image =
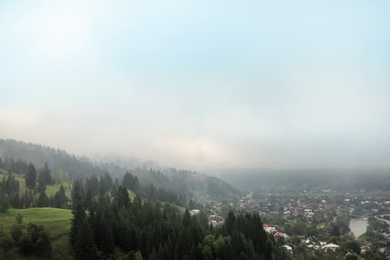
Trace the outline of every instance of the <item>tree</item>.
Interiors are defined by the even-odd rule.
[[[345,257],[345,260],[358,260],[358,259],[357,255],[351,254],[352,253],[347,253]]]
[[[340,237],[340,232],[339,228],[337,224],[333,224],[331,235],[336,237]]]
[[[110,177],[109,173],[105,173],[104,176],[101,176],[99,182],[99,189],[105,193],[110,191],[113,185],[113,181],[111,175]]]
[[[97,251],[96,247],[93,241],[93,236],[90,227],[90,225],[86,219],[84,219],[80,228],[77,233],[77,235],[75,241],[73,245],[73,249],[74,257],[77,259],[87,260],[92,259],[90,260],[96,259],[96,255]]]
[[[53,175],[52,177],[51,172],[48,166],[47,161],[44,166],[40,171],[40,172],[42,175],[44,179],[46,184],[53,184]]]
[[[0,200],[0,213],[4,213],[8,211],[9,207],[10,207],[9,202],[9,201],[7,194],[3,200]]]
[[[73,207],[72,211],[73,217],[71,220],[70,241],[72,246],[74,246],[76,239],[78,235],[78,230],[80,230],[84,224],[87,216],[86,215],[84,207],[82,201],[80,193],[80,186],[78,182],[75,182],[73,187],[72,196],[73,205],[71,206]]]
[[[195,207],[195,204],[192,199],[190,199],[188,205],[189,210],[191,210],[195,209],[196,205]]]
[[[22,224],[23,222],[23,215],[20,213],[18,213],[15,218],[16,223],[18,224]]]
[[[48,207],[49,205],[49,199],[45,192],[41,193],[40,192],[37,203],[37,207]]]
[[[139,188],[139,181],[137,177],[132,175],[131,173],[127,172],[126,172],[122,180],[122,186],[126,187],[126,188],[131,190],[135,192],[137,192]]]
[[[298,219],[293,227],[293,232],[296,234],[300,235],[304,235],[306,232],[306,225],[303,221],[299,220]]]
[[[30,222],[27,227],[27,233],[22,236],[19,241],[18,244],[19,249],[22,253],[27,255],[32,254],[47,258],[50,258],[52,251],[50,235],[47,233],[42,225],[38,225]]]
[[[9,232],[13,240],[17,243],[18,243],[18,242],[23,235],[24,234],[22,228],[21,224],[17,224],[13,223],[11,227]]]
[[[207,245],[203,247],[202,251],[202,255],[203,259],[208,260],[212,260],[213,258],[213,252],[210,246]]]
[[[4,235],[0,237],[0,247],[4,248],[3,249],[3,255],[5,256],[8,251],[12,249],[15,245],[15,241],[9,236],[8,235]]]
[[[37,182],[38,180],[37,191],[38,193],[43,194],[46,190],[47,186],[46,188],[46,181],[42,171],[41,170],[38,174]]]
[[[220,236],[214,243],[215,252],[218,259],[234,259],[235,257],[235,253],[233,248],[231,244],[231,240],[230,237],[225,237]]]
[[[51,240],[50,235],[44,230],[43,226],[39,225],[38,227],[38,231],[37,238],[35,241],[33,236],[33,241],[35,245],[35,251],[37,255],[42,257],[49,258],[50,258],[52,253]]]
[[[123,187],[120,185],[117,190],[115,198],[115,200],[119,208],[123,207],[128,208],[130,203],[129,195],[127,189],[124,187]]]
[[[355,254],[359,255],[361,251],[361,249],[359,245],[356,241],[350,241],[347,246],[347,248],[352,250]]]
[[[60,208],[67,208],[67,204],[69,200],[67,196],[66,197],[65,189],[63,185],[61,185],[59,189],[54,195],[50,203],[51,207]],[[91,203],[92,205],[92,202]]]
[[[91,206],[92,206],[93,200],[92,196],[91,191],[89,188],[86,194],[85,201],[85,208],[88,210],[90,210]]]
[[[25,182],[27,187],[30,188],[35,188],[36,184],[36,180],[37,174],[35,167],[31,162],[29,165],[29,166],[27,174],[25,176]]]
[[[103,243],[101,244],[101,248],[104,253],[109,254],[113,253],[115,245],[112,231],[109,225],[111,223],[104,223],[106,224],[102,225],[102,236],[101,238]]]
[[[225,225],[224,226],[226,230],[226,236],[232,236],[233,232],[235,228],[236,223],[236,219],[234,214],[233,211],[229,211],[228,216],[225,221]]]
[[[186,228],[188,228],[190,226],[191,222],[192,222],[190,213],[189,213],[188,209],[186,209],[183,216],[182,221],[183,226]]]
[[[19,239],[18,244],[19,251],[23,254],[27,255],[31,253],[33,249],[33,244],[31,238],[32,237],[28,234],[25,234]]]
[[[208,229],[209,225],[208,217],[206,213],[204,211],[200,211],[199,214],[196,215],[195,218],[198,224],[201,228],[203,231],[204,232]]]

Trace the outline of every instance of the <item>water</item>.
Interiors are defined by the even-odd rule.
[[[349,225],[349,229],[350,227],[351,231],[355,236],[357,238],[361,235],[365,233],[367,228],[368,222],[368,220],[367,219],[359,218],[357,219],[351,219]]]

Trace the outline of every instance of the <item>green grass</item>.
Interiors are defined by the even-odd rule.
[[[11,225],[16,222],[15,218],[18,214],[22,214],[23,218],[23,225],[25,226],[30,222],[43,225],[52,238],[52,259],[72,259],[71,254],[71,248],[69,242],[70,219],[72,218],[72,214],[70,210],[51,208],[30,208],[28,209],[10,209],[5,213],[0,213],[0,225],[5,233],[9,232]],[[7,259],[25,259],[32,258],[20,254],[16,248],[7,253]]]
[[[66,196],[70,199],[72,187],[72,183],[70,182],[62,182],[61,184],[57,183],[56,183],[52,185],[47,185],[46,192],[47,196],[49,197],[55,194],[59,189],[61,185],[63,185],[65,189]],[[25,184],[25,180],[24,177],[18,174],[14,173],[12,173],[15,178],[19,183],[19,195],[21,195],[25,192],[27,188]],[[8,172],[4,169],[0,169],[0,181],[1,181],[8,176]],[[38,194],[36,194],[36,199],[38,196]]]

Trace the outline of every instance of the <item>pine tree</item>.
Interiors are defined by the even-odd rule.
[[[156,249],[153,247],[152,251],[148,259],[151,260],[159,260],[158,255],[157,257]]]
[[[236,219],[234,214],[233,211],[229,211],[228,216],[226,219],[225,224],[224,226],[226,231],[225,230],[225,235],[228,236],[232,236],[233,232],[235,228],[236,223]]]
[[[115,245],[112,231],[109,225],[109,223],[106,223],[103,227],[103,238],[102,251],[107,254],[109,254],[113,253]]]
[[[93,201],[92,194],[91,195],[91,191],[92,190],[88,189],[85,199],[85,207],[88,211],[92,205]]]
[[[36,180],[37,174],[36,170],[33,164],[31,163],[30,162],[27,174],[26,173],[25,178],[26,186],[29,188],[35,188],[36,184]]]
[[[38,175],[38,179],[37,177],[38,183],[37,188],[37,192],[41,194],[45,192],[47,187],[46,186],[46,181],[44,177],[44,174],[41,170]]]
[[[131,173],[127,172],[126,172],[122,180],[122,186],[126,187],[126,188],[131,190],[135,192],[137,192],[140,186],[139,181],[137,177],[132,175]]]
[[[47,163],[45,163],[44,167],[39,171],[41,172],[46,184],[48,185],[53,184],[54,180],[53,182],[53,175],[52,177],[51,172],[49,168]]]
[[[72,194],[72,202],[73,200],[72,211],[73,217],[71,220],[70,241],[72,246],[75,244],[77,236],[78,230],[80,230],[85,222],[86,218],[86,215],[84,207],[81,199],[80,190],[80,186],[75,181],[74,188]]]
[[[97,250],[95,245],[93,241],[93,236],[88,222],[87,219],[84,219],[81,224],[80,228],[77,233],[76,238],[73,245],[73,251],[75,259],[87,260],[92,259],[90,260],[96,259]]]
[[[45,192],[41,193],[40,192],[37,203],[37,207],[48,207],[49,205],[49,199]]]
[[[123,207],[128,208],[130,203],[129,195],[127,190],[125,187],[119,186],[117,190],[116,197],[115,195],[115,200],[119,208]]]
[[[187,228],[191,225],[192,219],[191,221],[191,216],[188,210],[189,209],[186,209],[183,216],[182,223],[185,228]]]

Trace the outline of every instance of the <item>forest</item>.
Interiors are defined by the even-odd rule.
[[[5,223],[5,228],[1,228],[0,243],[4,256],[14,255],[46,259],[53,258],[53,245],[58,237],[69,237],[66,241],[70,249],[67,255],[61,255],[65,259],[236,259],[286,259],[288,253],[279,249],[273,237],[267,235],[263,228],[263,224],[258,213],[229,211],[224,223],[217,226],[212,225],[203,209],[196,214],[191,214],[188,208],[197,205],[185,195],[192,195],[184,185],[182,190],[163,188],[173,179],[159,171],[147,170],[149,178],[156,176],[165,186],[156,187],[152,182],[143,182],[134,174],[127,171],[119,178],[85,161],[67,155],[63,158],[71,158],[79,162],[72,166],[79,165],[88,169],[99,169],[86,175],[77,176],[71,173],[71,167],[64,169],[58,167],[54,174],[48,163],[44,162],[39,167],[20,158],[8,155],[0,158],[0,211],[2,215],[12,210],[24,210],[36,208],[48,209],[55,208],[71,211],[69,230],[56,235],[51,235],[49,230],[44,225],[31,222],[23,224],[23,215],[18,213],[12,223]],[[208,187],[204,188],[199,183],[197,192],[211,192],[223,188],[225,184],[214,177],[208,179]],[[197,174],[192,172],[187,172],[188,176]],[[49,150],[56,154],[56,150]],[[221,196],[216,192],[214,196]]]
[[[14,174],[8,173],[0,183],[1,212],[5,212],[10,208],[48,207],[63,208],[70,208],[72,212],[71,226],[69,234],[69,239],[75,259],[106,259],[112,257],[116,259],[269,259],[280,255],[276,249],[275,242],[272,237],[267,237],[260,218],[258,214],[243,213],[237,214],[230,212],[224,225],[217,227],[210,225],[207,216],[204,212],[191,216],[188,210],[178,206],[186,204],[185,198],[174,195],[160,189],[156,190],[152,185],[143,188],[139,183],[138,178],[129,173],[125,174],[120,184],[107,174],[98,178],[94,176],[85,180],[77,179],[73,181],[71,199],[66,196],[65,188],[61,183],[59,190],[52,196],[48,197],[46,193],[46,186],[52,184],[54,180],[47,165],[37,171],[33,164],[17,161],[16,165],[21,165],[27,172],[19,172],[24,178],[26,190],[23,195],[19,196],[20,184]],[[13,245],[18,247],[20,253],[27,256],[50,257],[50,234],[40,225],[29,223],[24,233],[20,225],[15,225],[10,229],[11,239],[3,234],[1,246],[6,253]],[[132,198],[128,192],[135,194]],[[0,160],[5,163],[9,160]]]
[[[107,258],[115,252],[115,248],[120,248],[120,253],[115,254],[126,259],[270,259],[281,256],[275,248],[275,241],[266,235],[260,218],[258,214],[243,213],[236,215],[231,211],[223,226],[216,228],[208,224],[207,214],[203,213],[191,216],[187,208],[184,212],[171,204],[144,200],[138,195],[132,200],[129,197],[128,190],[120,185],[115,193],[111,195],[100,193],[97,199],[90,204],[86,203],[88,195],[83,199],[80,182],[75,182],[72,199],[73,216],[71,224],[70,240],[76,259],[86,259]]]

